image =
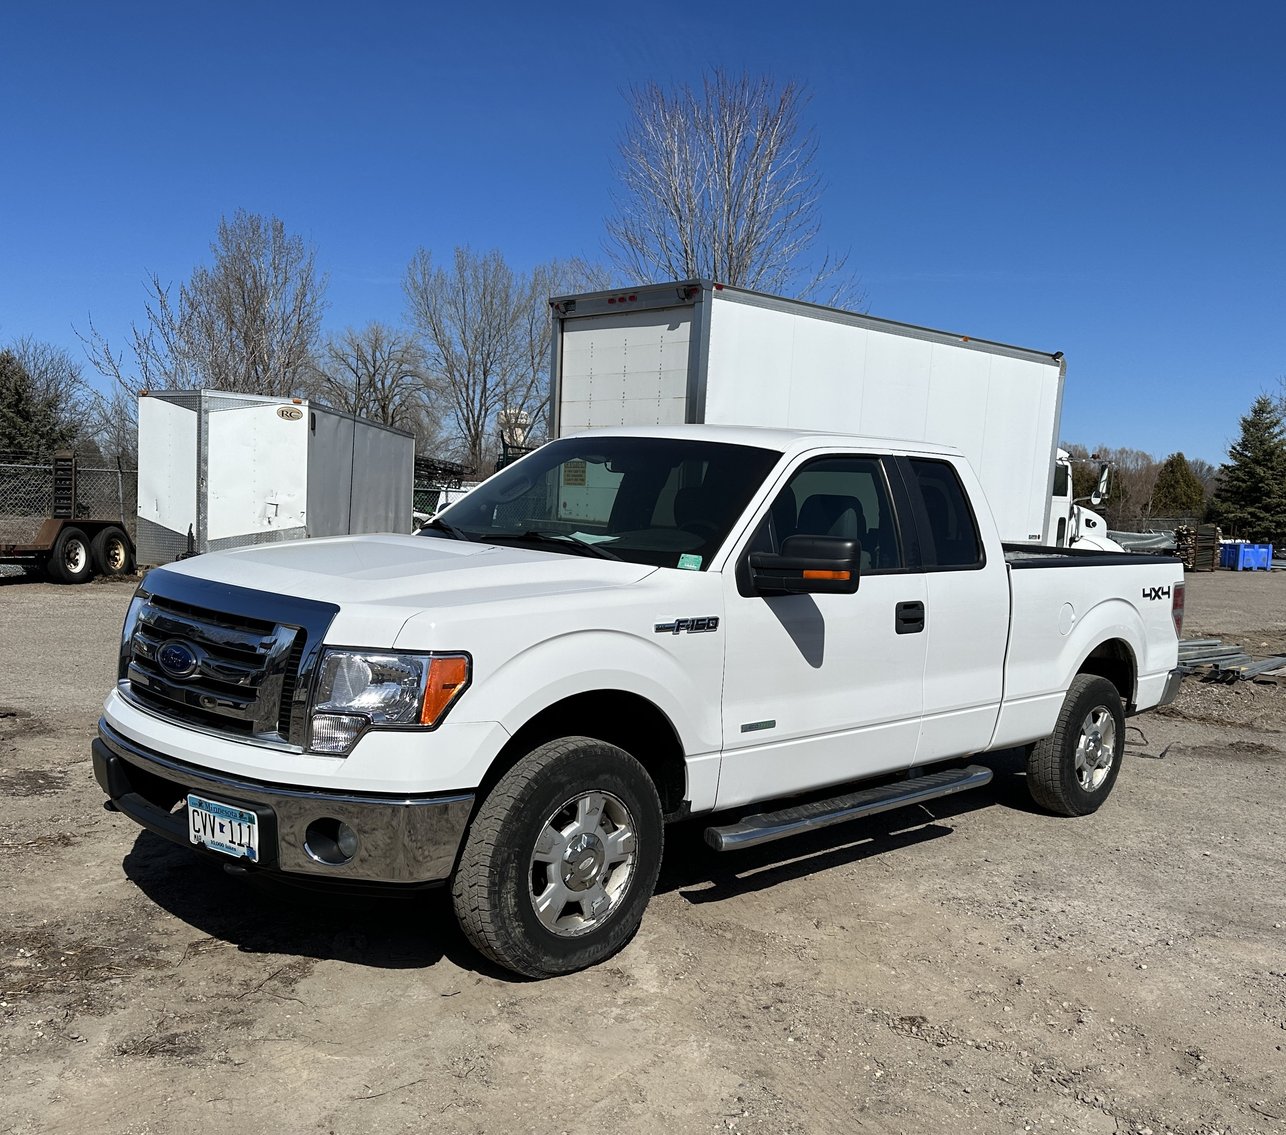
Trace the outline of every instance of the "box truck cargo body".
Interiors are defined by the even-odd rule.
[[[142,565],[166,564],[191,550],[198,553],[267,542],[365,532],[411,532],[414,444],[411,434],[305,401],[207,390],[151,392],[139,399],[139,468],[137,560]]]
[[[1012,543],[1050,543],[1050,508],[1065,370],[1063,356],[914,326],[697,280],[551,299],[554,322],[552,374],[555,437],[600,427],[694,423],[773,426],[833,431],[951,445],[963,451],[979,475],[1004,541]]]

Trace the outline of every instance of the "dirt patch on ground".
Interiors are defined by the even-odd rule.
[[[57,794],[65,786],[66,774],[60,770],[20,769],[0,768],[0,795],[19,796],[40,796]]]
[[[733,856],[706,849],[698,823],[671,829],[658,893],[633,944],[609,964],[553,982],[522,983],[479,962],[455,931],[442,893],[363,901],[253,887],[103,811],[87,755],[100,702],[114,675],[118,627],[132,588],[124,582],[68,589],[27,581],[0,592],[0,688],[14,713],[0,727],[0,1131],[328,1133],[651,1132],[1085,1132],[1109,1135],[1264,1135],[1286,1131],[1286,820],[1286,693],[1276,683],[1186,683],[1174,708],[1132,720],[1126,762],[1112,800],[1095,816],[1073,821],[1040,814],[1028,801],[1020,753],[988,754],[995,780],[978,792]],[[1286,646],[1286,574],[1189,575],[1188,634],[1225,637],[1263,655]],[[37,695],[25,666],[41,657],[43,684]]]
[[[1270,735],[1281,735],[1286,727],[1286,683],[1273,679],[1234,682],[1209,681],[1193,676],[1184,681],[1178,696],[1172,704],[1157,711],[1154,717],[1183,720],[1205,724],[1255,730]]]

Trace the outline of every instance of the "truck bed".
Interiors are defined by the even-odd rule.
[[[1147,553],[1127,553],[1107,552],[1096,549],[1081,549],[1031,545],[1003,544],[1006,562],[1015,569],[1068,567],[1073,566],[1130,566],[1146,564],[1174,564],[1183,562],[1173,556]]]

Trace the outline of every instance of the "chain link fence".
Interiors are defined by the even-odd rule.
[[[20,462],[0,462],[0,544],[32,544],[43,521],[52,515],[54,503],[54,467],[52,461],[33,460]],[[73,517],[118,520],[134,539],[136,530],[137,508],[137,471],[129,469],[97,468],[80,466],[77,471]]]

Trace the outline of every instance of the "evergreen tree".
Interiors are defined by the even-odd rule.
[[[1204,512],[1205,489],[1181,451],[1167,457],[1158,472],[1152,498],[1152,514],[1163,517],[1198,517]]]
[[[1229,449],[1230,461],[1221,467],[1218,486],[1210,508],[1211,518],[1225,528],[1225,533],[1260,543],[1282,543],[1286,537],[1286,432],[1281,413],[1268,395],[1257,397],[1248,414],[1241,419],[1241,436]]]
[[[14,350],[7,348],[0,350],[0,451],[45,456],[57,450],[69,448],[75,443],[80,427],[63,413],[56,394],[40,390],[29,369]]]

